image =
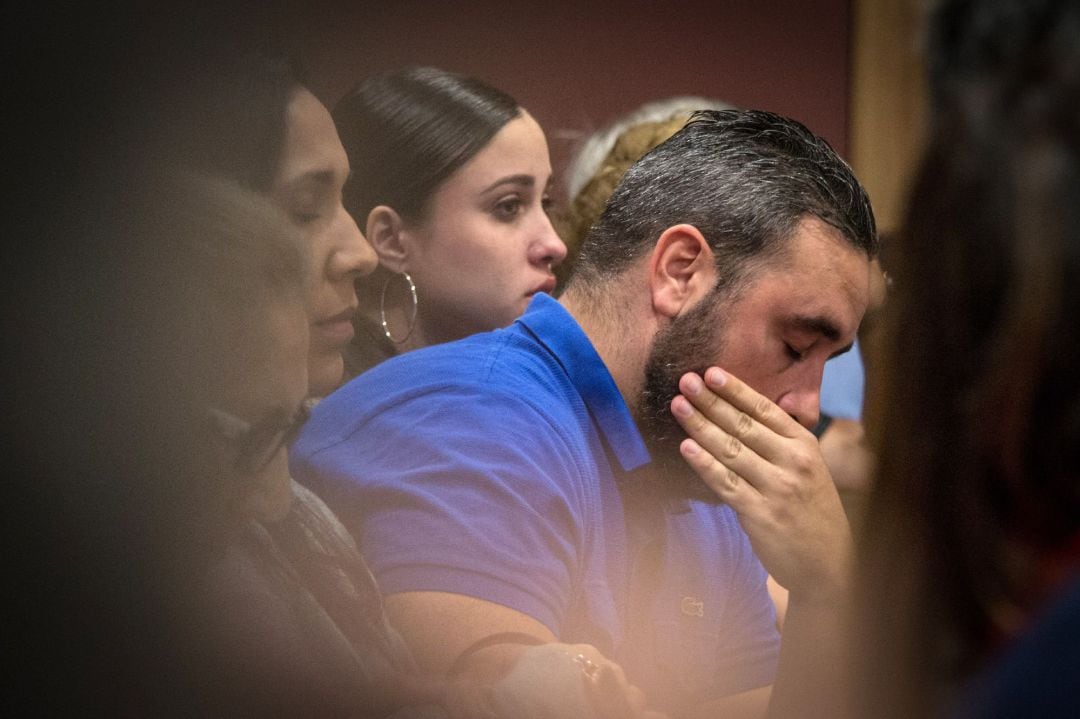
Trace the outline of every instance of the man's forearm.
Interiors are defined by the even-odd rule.
[[[778,672],[769,706],[768,716],[772,719],[827,717],[831,718],[844,716],[844,699],[846,695],[845,674],[848,666],[845,613],[846,592],[839,589],[831,593],[819,593],[812,596],[800,596],[794,591],[790,596],[783,634]]]

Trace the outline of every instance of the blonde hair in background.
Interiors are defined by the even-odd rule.
[[[677,96],[645,104],[588,137],[566,171],[568,208],[557,220],[556,226],[568,249],[568,256],[556,271],[560,288],[565,286],[583,239],[592,225],[601,215],[612,192],[629,167],[649,151],[666,140],[681,128],[694,111],[705,109],[735,109],[729,103],[696,96]]]
[[[647,122],[635,125],[625,130],[596,169],[593,175],[574,197],[559,227],[561,235],[568,246],[577,250],[594,222],[599,218],[616,186],[630,166],[652,149],[666,140],[683,127],[687,118],[682,116],[660,122]]]
[[[619,118],[608,126],[594,132],[585,140],[569,165],[566,172],[567,197],[573,199],[594,175],[617,141],[629,128],[645,123],[657,123],[678,118],[687,119],[695,110],[710,109],[714,110],[735,109],[733,105],[718,100],[697,96],[675,96],[646,103]]]

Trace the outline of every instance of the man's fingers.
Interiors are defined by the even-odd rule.
[[[758,456],[770,463],[780,463],[788,451],[791,439],[805,439],[806,430],[770,400],[752,389],[740,380],[716,368],[710,368],[706,373],[709,383],[693,372],[680,377],[679,388],[684,398],[703,414],[706,424],[714,425],[752,449]],[[679,414],[677,403],[673,401],[672,410],[690,437],[696,439],[709,451],[715,449],[706,431],[688,425],[684,420],[688,419],[685,409]]]
[[[683,394],[673,400],[671,409],[689,436],[697,441],[710,452],[718,448],[713,430],[719,429],[726,435],[734,438],[768,461],[775,461],[782,450],[779,445],[783,439],[759,421],[751,414],[735,406],[706,386],[701,377],[689,372],[680,379],[679,387]],[[699,421],[681,403],[685,401],[703,416]]]
[[[770,470],[770,464],[740,438],[726,430],[717,422],[701,412],[684,397],[679,396],[672,401],[671,411],[691,439],[722,467],[730,470],[734,476],[749,479],[751,483],[756,485]],[[738,416],[747,417],[736,411],[732,416],[732,422],[736,425],[753,420],[740,420]],[[753,428],[743,426],[743,436],[754,432]],[[712,474],[719,472],[718,468],[712,467]],[[719,404],[726,404],[720,399]]]
[[[704,374],[705,386],[718,397],[757,422],[783,437],[794,438],[805,432],[805,428],[770,400],[757,392],[737,378],[716,367],[710,367]]]
[[[758,490],[738,473],[704,449],[693,439],[685,439],[680,445],[680,451],[685,460],[704,482],[726,503],[739,513],[751,502],[760,497]]]

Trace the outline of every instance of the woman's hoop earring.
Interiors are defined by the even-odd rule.
[[[418,305],[416,287],[410,276],[407,272],[403,272],[399,275],[403,277],[408,286],[411,297],[412,307],[407,332],[400,339],[393,336],[389,328],[385,310],[386,293],[390,282],[395,275],[388,277],[384,283],[380,297],[380,305],[379,309],[381,326],[386,337],[395,344],[401,344],[408,340],[415,327]]]

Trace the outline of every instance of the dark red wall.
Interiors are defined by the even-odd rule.
[[[547,132],[557,174],[580,137],[644,102],[677,94],[705,95],[743,106],[772,110],[798,119],[846,152],[850,21],[848,0],[758,0],[663,2],[523,2],[519,0],[444,2],[402,0],[379,3],[360,2],[309,21],[301,53],[312,74],[312,89],[330,104],[365,75],[407,64],[428,64],[473,74],[513,94],[538,119]]]

